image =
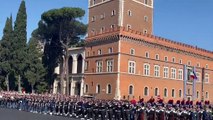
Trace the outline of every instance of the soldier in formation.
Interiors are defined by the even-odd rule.
[[[141,98],[137,103],[135,100],[129,101],[123,100],[117,101],[119,100],[101,100],[67,96],[61,95],[52,95],[48,94],[44,95],[38,94],[22,94],[6,92],[0,92],[0,107],[2,108],[15,109],[35,113],[41,114],[45,114],[69,117],[90,120],[213,120],[212,110],[212,106],[210,105],[209,101],[205,101],[205,103],[197,102],[194,105],[192,101],[178,100],[175,104],[173,100],[169,100],[166,104],[162,99],[154,100],[154,98],[150,98],[150,100],[146,102]]]

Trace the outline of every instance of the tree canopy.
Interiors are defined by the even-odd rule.
[[[75,8],[65,7],[63,8],[57,9],[53,9],[43,13],[39,22],[39,27],[33,32],[37,35],[36,36],[41,42],[45,44],[44,51],[44,56],[43,61],[48,72],[46,79],[48,79],[49,87],[52,85],[54,80],[56,76],[54,73],[54,69],[59,65],[59,63],[65,62],[64,59],[66,59],[67,53],[68,48],[77,44],[81,41],[82,36],[86,35],[87,26],[79,20],[84,16],[85,12],[85,11],[80,8]],[[65,72],[66,64],[65,65],[62,73],[64,73]]]

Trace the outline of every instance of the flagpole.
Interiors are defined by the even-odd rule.
[[[194,77],[193,80],[193,95],[192,100],[194,101],[196,97],[195,95],[196,91],[196,77]],[[195,73],[196,74],[195,69],[195,65],[193,68],[193,73]],[[195,75],[195,76],[196,76],[197,75]]]
[[[184,99],[186,99],[186,88],[187,76],[187,65],[184,65]]]

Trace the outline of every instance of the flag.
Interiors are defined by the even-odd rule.
[[[188,79],[191,80],[196,80],[197,78],[195,70],[188,69]]]

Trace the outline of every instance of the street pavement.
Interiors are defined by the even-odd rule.
[[[48,115],[38,114],[27,112],[17,110],[9,109],[0,108],[0,120],[77,120],[77,119],[65,117],[57,116],[52,116]]]

